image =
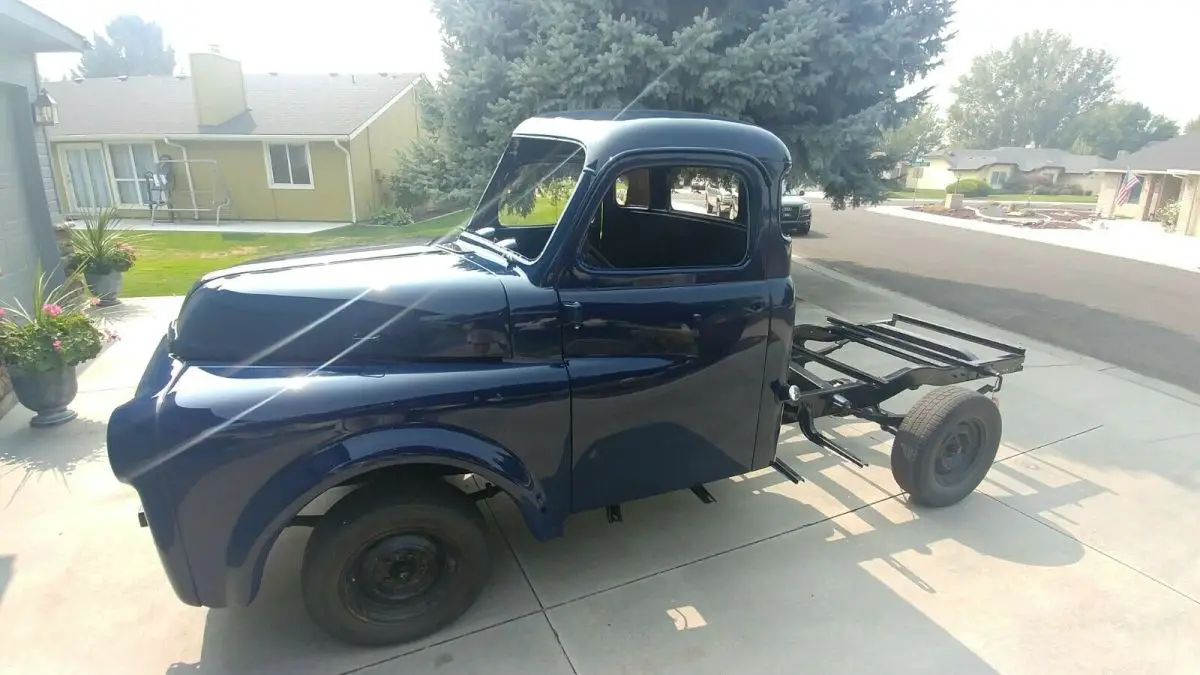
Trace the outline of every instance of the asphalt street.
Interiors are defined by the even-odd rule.
[[[814,200],[813,232],[796,240],[792,252],[832,269],[962,315],[1026,335],[1200,393],[1200,274],[1079,250],[878,214],[861,209],[835,212],[825,202]]]

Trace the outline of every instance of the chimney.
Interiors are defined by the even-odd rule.
[[[240,62],[217,53],[189,53],[189,69],[198,122],[203,126],[219,125],[246,111],[247,106],[243,73]]]

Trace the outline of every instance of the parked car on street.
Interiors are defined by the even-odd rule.
[[[736,206],[737,197],[730,189],[710,183],[707,187],[706,194],[706,213],[716,215],[722,217],[730,217],[731,212]]]
[[[803,197],[805,190],[795,190],[781,197],[781,213],[780,218],[781,228],[785,234],[803,236],[808,234],[811,228],[812,220],[811,204]]]
[[[622,503],[685,489],[705,503],[716,501],[704,484],[771,467],[794,484],[804,480],[777,452],[782,425],[793,425],[822,451],[863,468],[864,460],[814,424],[821,416],[860,417],[895,435],[890,460],[892,474],[913,505],[938,508],[960,502],[982,482],[998,451],[1002,419],[989,393],[1024,365],[1024,349],[902,315],[870,323],[795,324],[797,297],[789,242],[780,228],[781,181],[792,161],[786,145],[767,129],[688,113],[588,111],[541,116],[520,123],[465,227],[428,245],[346,249],[247,262],[200,278],[152,354],[132,399],[115,409],[109,421],[106,452],[114,475],[137,490],[147,526],[173,590],[186,604],[211,607],[246,606],[258,595],[268,555],[285,526],[312,527],[300,567],[300,590],[307,613],[328,634],[355,645],[388,645],[420,639],[452,623],[472,606],[488,582],[494,553],[479,501],[511,498],[535,540],[559,537],[570,514],[604,508],[610,523],[622,522]],[[672,207],[671,175],[713,166],[736,176],[742,207],[728,220]],[[851,343],[913,364],[878,376],[839,360],[832,353]],[[532,186],[549,179],[573,183],[562,210],[529,207]],[[925,386],[935,387],[901,414],[882,407],[893,396]],[[544,221],[504,223],[515,202]],[[983,378],[993,381],[975,390],[953,385]],[[986,347],[996,355],[980,358],[967,345]],[[615,196],[621,181],[627,189],[624,205]]]

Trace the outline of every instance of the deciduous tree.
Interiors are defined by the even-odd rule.
[[[1162,115],[1157,115],[1144,105],[1138,103],[1116,102],[1096,109],[1077,118],[1066,133],[1075,137],[1071,150],[1081,154],[1096,154],[1112,160],[1120,151],[1135,152],[1149,143],[1176,137],[1179,132],[1178,124]]]
[[[1070,147],[1076,138],[1071,132],[1075,120],[1107,105],[1113,99],[1115,58],[1108,52],[1076,46],[1069,37],[1054,31],[1033,31],[1015,39],[1007,50],[990,52],[975,58],[970,71],[952,88],[957,100],[948,108],[948,122],[952,142],[961,146],[981,148],[1035,144],[1040,147]]]
[[[882,148],[893,161],[909,161],[931,153],[943,146],[945,138],[945,122],[939,116],[937,107],[925,104],[916,115],[896,128],[884,131]]]
[[[165,45],[162,30],[157,24],[133,15],[120,15],[106,26],[106,36],[94,35],[92,49],[84,52],[79,67],[73,74],[84,77],[102,77],[152,75],[171,75],[175,66],[175,56],[173,47]]]

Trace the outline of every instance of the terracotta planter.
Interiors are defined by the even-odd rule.
[[[117,297],[122,288],[123,272],[111,272],[106,274],[85,273],[85,279],[91,293],[99,299],[99,306],[112,306],[120,303]]]
[[[9,371],[14,393],[19,403],[28,409],[37,413],[30,421],[30,425],[36,427],[45,427],[58,425],[77,418],[77,413],[68,407],[77,394],[78,388],[75,367],[69,367],[48,371],[28,371],[10,366]]]

